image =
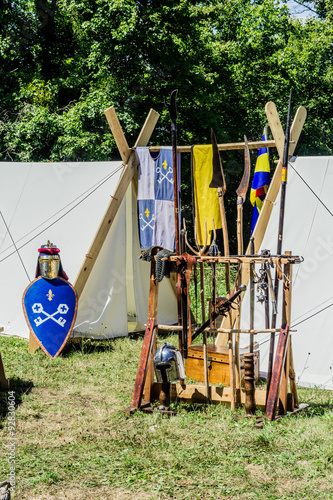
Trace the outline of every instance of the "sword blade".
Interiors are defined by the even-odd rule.
[[[237,197],[241,198],[243,203],[245,202],[247,190],[248,190],[250,175],[251,166],[250,159],[250,155],[247,137],[244,135],[245,148],[244,153],[244,170],[242,179],[240,184],[237,190],[236,189]]]

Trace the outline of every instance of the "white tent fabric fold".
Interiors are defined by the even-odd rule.
[[[0,202],[0,326],[4,327],[5,334],[27,337],[29,333],[22,310],[22,296],[25,289],[34,278],[39,247],[49,240],[60,248],[61,260],[70,282],[74,282],[114,192],[123,168],[120,162],[62,163],[23,163],[8,162],[0,164],[0,175],[2,190]],[[130,187],[114,221],[79,302],[77,320],[73,335],[101,338],[127,335],[128,330],[142,329],[147,318],[149,281],[149,264],[139,261],[140,249],[138,243],[138,235],[135,196]],[[174,323],[177,317],[176,298],[169,281],[165,279],[161,284],[158,321],[168,324]]]
[[[293,255],[298,255],[304,258],[304,263],[293,265],[293,283],[291,328],[297,330],[292,336],[294,362],[297,384],[304,386],[315,386],[333,390],[333,293],[332,289],[333,277],[332,257],[333,253],[333,202],[332,198],[333,174],[333,157],[298,157],[295,162],[289,163],[282,252],[291,250]],[[260,249],[270,249],[272,254],[276,253],[280,203],[280,197],[278,196]],[[260,344],[261,370],[267,372],[270,335],[260,334],[254,338]],[[249,328],[249,293],[246,292],[242,308],[242,327]],[[256,303],[255,328],[264,328],[264,306]],[[281,327],[281,315],[277,319],[277,328]],[[280,312],[282,296],[280,292],[278,303]],[[249,341],[243,336],[243,344]]]

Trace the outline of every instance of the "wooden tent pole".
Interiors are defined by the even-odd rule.
[[[106,112],[111,129],[123,160],[126,163],[113,196],[102,220],[74,284],[78,297],[80,297],[96,261],[100,251],[115,218],[121,203],[137,167],[136,164],[135,152],[131,152],[128,158],[125,158],[126,152],[130,151],[123,133],[113,107],[111,107]],[[158,113],[151,109],[136,142],[134,147],[146,146],[154,129],[159,117]]]
[[[267,103],[265,109],[280,158],[276,168],[264,202],[256,225],[253,234],[255,245],[255,253],[258,253],[261,246],[274,204],[281,184],[282,162],[282,156],[284,140],[284,134],[281,142],[281,137],[274,135],[277,129],[272,122],[280,123],[276,110],[275,103]],[[297,109],[291,128],[291,138],[289,152],[292,156],[296,148],[306,117],[308,111],[302,106]],[[219,333],[216,341],[216,345],[221,345],[225,346],[227,341],[225,334]],[[249,277],[249,266],[244,266],[242,280],[243,278],[243,284],[247,284]],[[221,327],[225,328],[224,324],[228,323],[228,319],[224,317]],[[235,318],[238,311],[232,310],[231,313]],[[245,253],[249,254],[250,249],[249,246]]]
[[[102,220],[92,243],[75,281],[74,286],[79,300],[104,242],[115,218],[118,210],[123,200],[129,185],[136,171],[136,163],[135,152],[130,149],[128,145],[117,116],[114,107],[112,106],[105,111],[106,117],[115,140],[121,157],[124,164],[124,168],[113,196]],[[151,108],[133,148],[147,145],[160,115]],[[32,354],[40,347],[30,333],[28,352]]]

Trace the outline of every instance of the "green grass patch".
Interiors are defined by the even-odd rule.
[[[51,361],[39,350],[32,356],[27,353],[27,341],[16,338],[0,338],[0,347],[6,370],[16,397],[16,498],[33,500],[54,498],[83,499],[217,499],[332,499],[333,461],[333,397],[331,392],[312,389],[299,389],[299,401],[310,404],[307,410],[276,422],[265,421],[262,429],[255,429],[252,420],[243,420],[244,410],[231,411],[228,406],[177,404],[178,415],[169,419],[158,414],[146,415],[139,412],[130,416],[123,411],[130,405],[142,342],[142,336],[99,342],[85,341],[69,345],[61,356]],[[9,471],[8,446],[10,440],[6,410],[7,394],[2,392],[0,424],[0,481],[6,479]],[[177,346],[177,336],[170,335],[167,340]]]

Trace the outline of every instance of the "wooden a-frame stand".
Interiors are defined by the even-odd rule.
[[[255,396],[256,407],[265,408],[268,418],[274,419],[277,403],[279,401],[280,414],[286,414],[287,410],[292,411],[299,406],[293,364],[291,337],[289,331],[291,299],[291,260],[279,258],[279,265],[284,264],[284,288],[282,314],[287,326],[283,326],[280,331],[280,339],[278,347],[278,356],[274,367],[271,386],[268,395],[265,390],[256,391]],[[171,385],[170,398],[194,402],[228,403],[233,409],[238,404],[244,403],[245,396],[240,386],[240,373],[235,375],[235,370],[239,370],[239,345],[233,352],[233,334],[242,331],[236,328],[239,324],[239,309],[231,311],[224,319],[215,345],[220,346],[228,344],[230,364],[229,362],[231,387],[218,387],[206,385],[187,385],[182,382]],[[161,389],[160,384],[152,383],[153,363],[153,354],[156,349],[156,307],[154,319],[149,315],[132,402],[129,411],[144,408],[155,399]],[[273,206],[276,199],[281,182],[282,159],[284,140],[284,133],[274,103],[267,103],[266,112],[272,132],[274,140],[256,144],[256,146],[277,147],[280,158],[277,166],[254,232],[255,254],[259,251]],[[306,111],[304,107],[300,107],[297,111],[291,129],[289,155],[294,153],[306,117]],[[241,266],[239,283],[247,283],[249,279],[251,262],[261,262],[259,257],[251,259],[244,256]],[[152,270],[149,304],[157,304],[158,287]],[[218,149],[240,149],[244,148],[244,143],[240,145],[220,145]],[[232,263],[232,258],[218,258],[219,262]],[[148,391],[143,400],[143,387],[149,387]],[[178,151],[188,152],[186,147],[177,147]],[[248,331],[252,335],[266,330]],[[249,143],[249,147],[254,147],[254,143]],[[290,382],[290,392],[288,392],[288,382]],[[208,370],[206,361],[204,369]],[[248,247],[247,256],[251,252]],[[149,379],[145,379],[148,372]],[[155,150],[159,147],[149,148]]]
[[[135,147],[146,146],[150,139],[151,135],[160,116],[157,112],[151,109],[149,113],[132,150],[129,147],[113,106],[105,110],[105,114],[123,162],[124,168],[115,191],[90,247],[76,279],[74,285],[79,300],[105,240],[114,220],[126,193],[128,187],[137,171],[137,167],[135,153]],[[29,334],[29,346],[28,350],[32,355],[39,347],[39,345],[31,333]]]

